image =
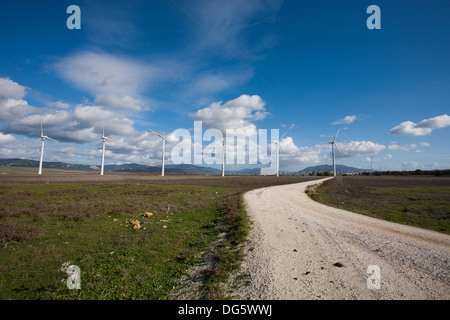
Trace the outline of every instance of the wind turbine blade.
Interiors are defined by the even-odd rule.
[[[56,142],[58,141],[54,139],[47,136],[43,137],[46,139],[48,139]]]
[[[340,129],[338,129],[338,131],[333,141],[334,142],[335,142],[339,133]]]
[[[41,138],[43,135],[43,130],[42,121],[40,125],[41,127]]]
[[[95,144],[92,145],[94,146],[101,142],[103,140],[102,139],[98,140]]]
[[[339,152],[342,156],[343,158],[344,156],[344,155],[339,148],[335,142],[334,145]]]
[[[286,131],[281,137],[279,140],[281,141],[282,138],[283,140],[283,138],[287,133],[289,131]]]
[[[33,145],[40,141],[42,139],[40,138],[34,142]]]
[[[150,128],[151,131],[163,139],[165,139],[165,137],[151,129]]]

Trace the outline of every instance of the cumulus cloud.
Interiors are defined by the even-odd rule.
[[[357,116],[355,115],[351,115],[353,116],[346,116],[342,119],[336,121],[331,124],[333,125],[346,124],[350,124],[357,120]]]
[[[26,88],[13,81],[7,78],[0,78],[0,121],[12,119],[23,116],[36,110],[36,108],[32,106],[28,105],[27,101],[22,99],[26,93]]]
[[[450,116],[446,114],[432,118],[423,120],[418,123],[410,122],[412,121],[407,121],[403,122],[397,126],[396,126],[389,131],[389,134],[393,135],[416,136],[422,136],[430,134],[434,129],[444,128],[450,126]]]
[[[338,143],[338,147],[342,154],[338,150],[335,156],[339,157],[348,158],[356,157],[362,155],[372,154],[376,154],[386,149],[386,146],[369,141],[352,141],[348,143]]]
[[[122,96],[124,97],[119,97],[115,95],[100,95],[95,98],[95,104],[103,106],[108,108],[115,109],[129,109],[137,111],[140,111],[142,102],[139,100],[132,97],[128,95]]]
[[[389,150],[396,151],[398,150],[403,151],[408,151],[413,150],[417,148],[417,144],[408,144],[404,146],[401,146],[396,143],[392,143],[387,147]]]
[[[209,106],[199,110],[189,116],[193,119],[201,121],[206,128],[215,128],[224,132],[228,129],[240,131],[248,135],[252,134],[256,134],[256,125],[251,121],[256,121],[264,119],[268,113],[265,109],[265,103],[259,96],[255,95],[250,96],[244,94],[237,98],[224,103],[222,101],[213,103]]]
[[[330,160],[331,148],[330,144],[320,144],[310,147],[300,147],[296,145],[291,137],[286,138],[281,140],[280,145],[280,162],[285,166],[296,169],[302,166],[318,164]],[[336,158],[353,158],[364,155],[370,155],[377,154],[386,149],[386,146],[370,141],[352,141],[348,143],[338,143],[338,147],[342,154],[338,151],[336,151]]]
[[[4,134],[0,132],[0,145],[10,144],[11,143],[16,142],[16,138],[13,136],[9,134]]]
[[[26,88],[22,86],[15,82],[14,82],[7,78],[0,78],[0,99],[4,98],[19,99],[23,98],[25,96]]]

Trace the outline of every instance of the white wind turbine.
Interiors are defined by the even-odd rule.
[[[219,130],[220,133],[222,138],[222,176],[225,176],[224,172],[225,158],[225,147],[226,141],[223,135],[222,131]]]
[[[111,139],[107,138],[104,133],[104,128],[102,128],[102,137],[99,141],[94,144],[94,146],[101,142],[102,140],[102,153],[101,166],[101,170],[100,175],[103,175],[104,173],[104,162],[105,150],[106,142],[107,140],[111,141]]]
[[[173,133],[168,134],[170,135],[164,136],[158,133],[151,129],[150,129],[152,132],[159,136],[162,140],[162,176],[164,176],[164,172],[165,154],[165,144],[166,138]]]
[[[332,149],[333,171],[333,176],[336,177],[336,167],[335,156],[335,152],[334,148],[336,147],[338,151],[342,154],[342,153],[338,147],[336,143],[336,140],[339,133],[340,129],[339,129],[336,135],[333,140],[334,141],[326,142],[321,142],[324,143],[328,143],[332,145]]]
[[[279,154],[280,148],[279,144],[280,144],[282,138],[286,135],[288,131],[286,131],[279,140],[274,141],[270,141],[270,143],[274,143],[276,146],[276,153],[277,151],[276,158],[276,176],[279,177]]]
[[[39,141],[40,140],[42,141],[41,146],[41,151],[40,158],[39,169],[38,174],[41,175],[42,173],[42,167],[43,161],[44,149],[45,139],[48,139],[54,141],[58,141],[56,140],[44,135],[43,133],[43,129],[42,124],[41,122],[41,134],[39,139],[33,143],[33,145]]]

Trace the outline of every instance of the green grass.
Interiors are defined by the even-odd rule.
[[[450,234],[450,178],[435,178],[423,177],[419,178],[405,177],[339,177],[326,182],[309,192],[310,197],[319,202],[336,207],[386,220],[428,229]]]
[[[208,250],[210,243],[217,239],[218,232],[227,232],[231,235],[222,246],[231,249],[235,232],[240,233],[241,223],[245,217],[241,215],[240,194],[229,188],[218,188],[194,186],[162,186],[122,184],[53,184],[23,185],[7,184],[0,187],[0,299],[165,299],[187,269],[198,262],[200,253]],[[59,269],[67,262],[79,266],[81,271],[81,290],[68,290],[66,284],[67,274]],[[215,277],[224,272],[224,266],[210,272],[210,282],[216,284]],[[141,229],[133,230],[128,223],[131,218],[141,221]],[[147,211],[152,212],[154,216],[145,218],[140,215]],[[225,250],[225,255],[234,255],[233,250]],[[217,257],[222,265],[224,257]]]

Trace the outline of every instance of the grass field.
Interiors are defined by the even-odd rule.
[[[48,173],[41,176],[16,171],[0,174],[0,299],[168,299],[172,291],[189,268],[197,264],[206,256],[212,261],[211,265],[204,273],[204,284],[201,288],[201,295],[206,299],[225,298],[219,283],[226,280],[228,273],[238,267],[242,253],[239,245],[245,240],[249,227],[241,196],[245,191],[265,186],[301,182],[313,177],[228,177],[175,175],[109,174],[101,177],[97,174],[77,173]],[[79,266],[81,273],[81,290],[69,290],[66,285],[67,275],[64,269],[70,264]],[[133,220],[139,220],[139,228],[133,229]],[[145,212],[152,212],[150,217],[143,216]]]
[[[327,181],[309,192],[310,197],[319,202],[332,206],[390,221],[419,227],[450,234],[450,177],[418,176],[338,176],[337,178]]]

